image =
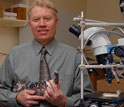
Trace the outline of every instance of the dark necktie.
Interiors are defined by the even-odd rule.
[[[47,81],[51,79],[49,68],[47,63],[46,58],[47,51],[45,47],[44,46],[41,50],[41,54],[40,65],[40,81],[45,80]]]
[[[40,81],[42,81],[46,80],[47,81],[51,79],[49,68],[47,63],[46,58],[47,51],[44,46],[41,50],[41,54],[40,65]],[[45,100],[41,100],[40,103],[40,107],[56,107]]]

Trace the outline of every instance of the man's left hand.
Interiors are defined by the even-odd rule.
[[[59,107],[65,107],[66,103],[66,99],[67,100],[62,91],[60,87],[60,81],[57,86],[53,81],[54,80],[50,80],[49,82],[51,86],[52,87],[47,87],[47,88],[44,95],[45,99],[50,103]]]

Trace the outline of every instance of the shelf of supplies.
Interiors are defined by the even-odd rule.
[[[28,21],[26,20],[28,20],[27,15],[28,7],[29,3],[28,5],[29,0],[0,0],[0,27],[19,27],[26,26]],[[17,13],[17,19],[12,19],[13,15],[12,17],[11,14],[9,18],[7,14],[7,16],[2,13],[3,12],[12,12]],[[24,8],[22,7],[26,8],[22,10],[23,9],[20,9],[21,7]],[[20,17],[23,15],[25,17]],[[19,20],[21,19],[26,19],[24,20]],[[27,10],[25,12],[25,9]],[[15,7],[15,11],[14,9]]]
[[[26,26],[27,25],[27,21],[25,20],[12,19],[0,18],[0,27],[19,27]]]

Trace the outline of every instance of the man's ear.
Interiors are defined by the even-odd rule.
[[[56,22],[56,28],[57,28],[59,23],[59,19],[57,17]]]

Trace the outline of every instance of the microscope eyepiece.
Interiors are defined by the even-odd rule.
[[[75,36],[79,38],[79,36],[81,33],[81,28],[80,27],[73,24],[72,26],[71,24],[71,28],[70,26],[69,31],[75,35]]]

